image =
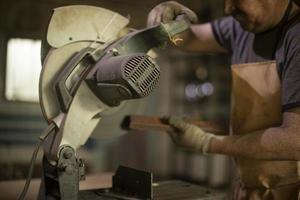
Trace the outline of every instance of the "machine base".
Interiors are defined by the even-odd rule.
[[[193,184],[181,181],[175,181],[165,181],[153,184],[153,200],[223,200],[227,199],[227,194],[218,192],[205,187],[203,187]],[[95,200],[141,200],[141,198],[128,197],[124,195],[120,195],[114,192],[110,189],[98,189],[100,190],[81,191],[79,194],[79,199],[82,200],[94,199]]]

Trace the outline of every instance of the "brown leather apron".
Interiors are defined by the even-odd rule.
[[[282,121],[281,100],[281,87],[278,75],[275,61],[241,64],[232,66],[232,79],[231,134],[246,134],[257,130],[261,130],[273,127],[280,126]],[[234,195],[234,200],[259,200],[263,199],[270,200],[297,200],[300,184],[296,161],[264,161],[239,157],[235,159],[236,163],[237,173],[239,180],[236,185]]]

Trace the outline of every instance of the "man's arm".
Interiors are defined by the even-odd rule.
[[[283,121],[281,126],[259,131],[253,132],[243,135],[226,136],[218,138],[218,137],[212,139],[210,145],[208,152],[213,153],[226,154],[226,155],[246,157],[257,159],[270,160],[300,160],[300,107],[283,113]]]
[[[179,42],[176,46],[183,50],[187,51],[196,52],[201,52],[218,53],[222,53],[226,52],[226,49],[220,46],[218,42],[216,40],[214,36],[211,23],[206,23],[204,24],[200,24],[192,25],[189,27],[191,28],[186,31],[176,36],[176,38],[181,38],[183,42]]]
[[[147,24],[149,26],[153,26],[162,23],[167,23],[171,21],[176,20],[181,16],[185,16],[186,19],[191,22],[191,26],[188,30],[177,35],[174,37],[182,39],[181,42],[176,43],[176,46],[183,50],[197,52],[206,52],[215,53],[226,52],[226,50],[218,44],[214,36],[211,23],[200,24],[196,24],[198,20],[196,15],[193,11],[186,7],[174,1],[167,1],[159,4],[152,9],[148,15]]]

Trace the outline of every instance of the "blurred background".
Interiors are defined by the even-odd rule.
[[[130,18],[130,27],[138,29],[145,27],[148,12],[156,5],[164,1],[158,0],[50,0],[1,0],[0,5],[0,181],[22,179],[26,177],[32,152],[38,137],[46,126],[38,101],[38,81],[41,68],[40,57],[40,42],[45,34],[48,21],[53,8],[76,4],[92,5],[110,9]],[[206,156],[185,151],[173,145],[167,134],[147,132],[132,132],[121,137],[105,141],[90,139],[80,151],[80,155],[87,160],[87,173],[114,172],[119,164],[153,172],[156,180],[175,179],[181,179],[212,187],[227,190],[231,183],[231,163],[228,157],[220,155],[210,155]],[[162,72],[162,77],[158,88],[149,98],[149,115],[180,115],[199,119],[219,121],[224,125],[228,125],[230,76],[229,67],[229,61],[226,55],[202,55],[181,52],[170,48],[164,55],[160,65]],[[222,1],[216,0],[184,0],[180,2],[196,12],[201,22],[209,21],[222,16],[223,12]],[[41,177],[41,164],[42,154],[40,153],[35,166],[34,178]]]

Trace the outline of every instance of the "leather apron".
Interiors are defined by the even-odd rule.
[[[257,63],[250,63],[234,65],[231,67],[232,75],[231,115],[231,122],[230,130],[231,134],[248,134],[252,132],[280,126],[282,121],[281,85],[276,64],[276,60]],[[264,161],[240,157],[235,158],[238,180],[235,187],[234,196],[234,200],[295,200],[300,199],[299,193],[300,185],[298,165],[296,161]],[[275,42],[272,57],[275,58],[277,46],[282,37],[289,26],[289,24],[295,20],[288,20],[292,7],[292,0],[290,0],[288,7],[282,20],[279,26],[279,30],[277,38]]]
[[[231,66],[232,74],[231,119],[231,134],[246,134],[254,131],[267,129],[267,128],[280,126],[282,121],[281,86],[276,66],[276,61],[269,61],[267,62],[240,64]],[[239,157],[235,158],[238,178],[234,192],[234,200],[259,200],[263,199],[270,200],[297,200],[300,184],[296,161],[264,161]]]

